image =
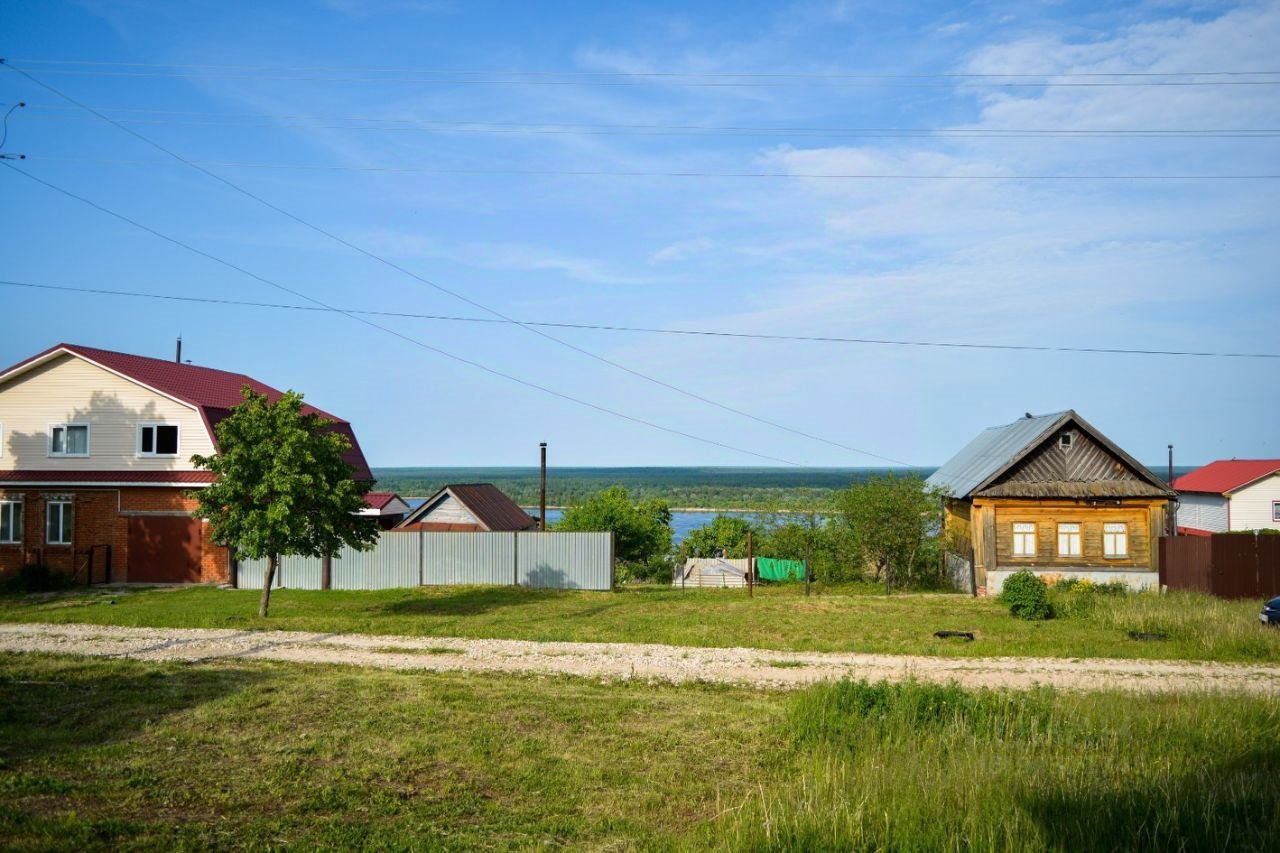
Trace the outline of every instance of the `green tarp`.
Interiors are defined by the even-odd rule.
[[[802,561],[759,557],[755,559],[757,574],[761,579],[773,581],[801,581],[805,579],[804,565]]]

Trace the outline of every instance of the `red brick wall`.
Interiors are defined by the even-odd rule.
[[[196,508],[196,501],[188,497],[186,489],[167,487],[132,487],[119,489],[0,489],[0,499],[21,497],[24,504],[23,542],[19,544],[0,544],[0,577],[11,575],[23,564],[42,560],[58,572],[71,573],[81,570],[90,546],[111,544],[112,548],[112,582],[127,582],[129,514],[141,512],[187,514]],[[50,545],[45,542],[45,503],[51,496],[71,496],[74,506],[72,545]],[[201,580],[207,583],[229,582],[229,557],[227,549],[211,542],[209,525],[202,522],[201,561]],[[95,575],[101,580],[104,550],[95,548]]]

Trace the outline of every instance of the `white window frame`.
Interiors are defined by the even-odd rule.
[[[1012,557],[1037,557],[1037,525],[1033,522],[1012,522]],[[1029,550],[1022,546],[1026,545],[1029,537]]]
[[[1272,520],[1280,523],[1280,499],[1272,502]]]
[[[175,458],[180,456],[181,444],[181,430],[179,425],[165,422],[138,422],[136,430],[136,437],[135,444],[136,456],[148,458],[158,457],[163,458]],[[161,453],[154,451],[158,444],[158,436],[157,427],[172,427],[176,433],[175,453]],[[142,449],[142,438],[144,429],[152,429],[152,451],[148,452]]]
[[[80,458],[89,457],[91,449],[91,425],[87,423],[71,422],[49,423],[48,444],[47,456],[59,458],[63,457]],[[67,441],[66,430],[71,427],[83,427],[85,431],[85,453],[71,453],[66,451]],[[54,442],[55,430],[63,429],[63,451],[54,451]]]
[[[20,544],[23,540],[23,527],[25,520],[23,510],[23,501],[19,499],[5,497],[0,499],[0,518],[7,516],[10,529],[10,538],[0,538],[0,544]],[[15,513],[17,518],[15,523]],[[0,537],[4,536],[0,532]]]
[[[1057,556],[1062,557],[1082,557],[1082,525],[1078,522],[1058,522],[1057,527]],[[1073,542],[1076,550],[1070,550]],[[1067,547],[1063,548],[1066,541]]]
[[[4,424],[0,423],[0,457],[3,457],[4,453],[4,430],[3,425]]]
[[[74,503],[72,499],[65,498],[46,500],[45,532],[47,545],[71,545],[74,537]],[[50,509],[55,506],[63,507],[58,514],[58,539],[53,538],[54,531],[51,524],[53,514]],[[70,524],[66,521],[70,512]],[[63,532],[67,534],[66,538],[62,539]],[[64,531],[64,527],[70,529]]]
[[[1107,559],[1123,559],[1128,558],[1128,524],[1124,522],[1103,522],[1103,556]]]

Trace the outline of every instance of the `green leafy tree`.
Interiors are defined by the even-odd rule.
[[[884,581],[887,594],[893,584],[909,585],[933,578],[937,573],[936,539],[941,526],[941,493],[925,488],[923,479],[913,474],[903,477],[890,476],[874,477],[839,494],[835,502],[854,557],[861,566],[870,568],[876,578]]]
[[[231,548],[241,557],[270,559],[259,606],[259,617],[267,617],[271,586],[282,555],[322,556],[336,552],[344,544],[360,549],[369,547],[378,536],[374,519],[356,515],[364,506],[364,496],[373,484],[352,480],[353,469],[341,456],[351,446],[348,438],[327,428],[331,422],[317,414],[302,414],[302,395],[289,390],[275,403],[245,387],[242,391],[243,401],[217,425],[218,452],[211,456],[194,455],[191,462],[218,475],[212,486],[192,494],[200,504],[194,515],[209,519],[215,541]]]
[[[762,532],[747,519],[734,516],[718,515],[708,524],[690,531],[683,541],[684,552],[690,557],[713,557],[719,555],[729,558],[742,558],[746,556],[748,533],[752,534],[758,542]]]
[[[671,513],[667,502],[661,498],[636,502],[632,500],[626,488],[622,486],[613,486],[588,498],[580,504],[568,508],[554,529],[558,531],[613,531],[615,538],[615,554],[620,561],[648,566],[669,555],[672,543]]]

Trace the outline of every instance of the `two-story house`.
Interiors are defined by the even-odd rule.
[[[1165,530],[1167,505],[1174,496],[1172,489],[1077,414],[1072,410],[1036,417],[1029,414],[1015,422],[986,429],[929,478],[926,484],[946,492],[945,525],[971,542],[974,576],[979,590],[998,595],[1006,577],[1026,568],[1048,579],[1075,577],[1101,582],[1121,582],[1132,588],[1152,588],[1158,585],[1158,540]]]
[[[227,582],[230,574],[229,553],[211,540],[208,523],[190,516],[197,503],[188,493],[212,483],[212,475],[191,464],[192,454],[210,455],[216,451],[215,427],[241,400],[241,389],[246,386],[274,401],[282,392],[244,375],[210,368],[61,343],[0,372],[0,575],[8,575],[27,562],[43,562],[62,572],[83,574],[92,551],[97,579],[102,580],[110,545],[110,580],[117,582]],[[318,412],[352,442],[346,457],[356,479],[373,480],[349,423],[308,405],[303,412]]]

